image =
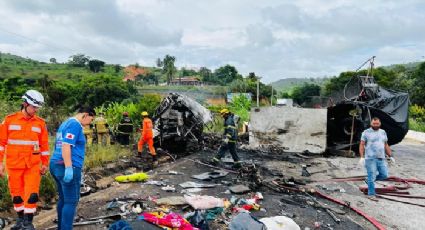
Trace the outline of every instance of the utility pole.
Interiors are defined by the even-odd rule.
[[[271,106],[273,106],[273,87],[271,84],[271,91],[272,89],[271,98]]]
[[[257,84],[257,107],[259,107],[259,83],[260,81],[258,77]]]

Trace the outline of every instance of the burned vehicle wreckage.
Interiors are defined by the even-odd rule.
[[[194,100],[184,95],[175,93],[171,93],[162,100],[153,117],[154,127],[154,136],[155,145],[163,149],[181,153],[185,152],[190,148],[198,148],[203,142],[203,130],[205,125],[212,121],[212,116],[210,111]]]
[[[369,76],[354,76],[346,85],[343,93],[345,97],[334,105],[328,108],[327,136],[327,145],[330,150],[340,150],[349,148],[357,152],[359,146],[362,131],[368,128],[372,117],[378,117],[381,121],[381,128],[386,131],[389,145],[393,145],[402,141],[408,131],[408,115],[409,97],[408,93],[400,92],[389,90],[379,86],[375,81],[372,74]],[[370,61],[370,73],[373,73],[373,57]]]

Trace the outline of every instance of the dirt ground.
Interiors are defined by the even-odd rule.
[[[288,157],[276,156],[268,157],[266,152],[259,154],[255,152],[239,150],[240,155],[245,162],[252,162],[259,166],[260,172],[264,180],[282,177],[288,178],[292,177],[297,180],[309,182],[320,181],[326,182],[314,182],[310,185],[338,199],[349,202],[353,206],[362,210],[379,221],[388,229],[423,229],[425,208],[381,199],[377,202],[369,200],[359,191],[358,186],[365,185],[364,182],[330,182],[325,180],[335,177],[341,177],[365,175],[364,170],[357,167],[358,159],[338,157],[315,157],[311,159],[306,159],[292,156]],[[181,195],[182,188],[178,184],[187,181],[220,184],[213,188],[207,188],[196,194],[207,195],[229,199],[233,196],[244,198],[250,198],[250,194],[237,195],[229,194],[227,183],[236,184],[247,184],[251,182],[246,178],[238,178],[236,174],[229,173],[226,177],[205,182],[190,178],[191,175],[213,171],[209,167],[193,162],[192,160],[206,160],[212,156],[213,152],[208,149],[174,161],[163,164],[151,171],[146,172],[150,175],[150,180],[161,180],[170,185],[174,185],[177,191],[173,192],[162,191],[160,186],[138,183],[128,183],[120,184],[112,181],[115,175],[106,176],[97,182],[101,187],[110,186],[82,198],[78,208],[78,215],[87,218],[120,212],[116,209],[111,211],[106,210],[107,202],[115,198],[140,198],[151,208],[156,208],[155,204],[147,200],[149,196],[162,197]],[[260,211],[253,211],[252,215],[259,218],[280,215],[285,215],[292,218],[302,229],[375,229],[370,223],[360,216],[326,200],[317,198],[321,202],[337,211],[346,212],[345,214],[335,214],[341,219],[341,223],[337,224],[324,209],[311,207],[311,198],[301,194],[276,192],[267,187],[263,186],[252,192],[261,192],[264,197]],[[390,166],[390,175],[406,178],[425,179],[425,171],[424,144],[406,140],[392,148],[397,161],[395,166]],[[56,217],[55,209],[43,211],[34,218],[37,229],[44,229],[54,225],[53,221]],[[231,213],[224,217],[219,217],[214,221],[209,223],[211,229],[226,229],[226,221],[231,221]],[[424,185],[415,185],[409,190],[412,195],[425,196]],[[318,172],[309,177],[301,177],[301,164],[307,164],[309,172]],[[106,227],[108,222],[100,224],[75,228],[77,229],[101,229]],[[188,210],[183,206],[167,206],[172,211],[183,214]],[[282,201],[282,198],[298,202],[303,205],[298,205]],[[411,202],[425,204],[424,200],[407,199]],[[171,175],[167,173],[172,170],[183,174],[180,175]],[[130,220],[136,216],[128,215],[125,217]],[[320,224],[321,228],[315,228],[315,222]],[[137,171],[133,168],[125,170],[128,172]]]

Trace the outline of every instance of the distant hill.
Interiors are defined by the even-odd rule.
[[[115,65],[107,64],[102,68],[100,72],[96,73],[91,72],[87,66],[83,67],[78,67],[63,63],[50,63],[42,62],[28,58],[24,58],[19,56],[7,53],[0,52],[0,80],[3,79],[14,78],[18,77],[26,79],[39,79],[48,76],[54,79],[78,77],[83,76],[106,75],[114,76],[122,78],[124,77],[124,72],[121,68],[120,70],[115,69]]]
[[[305,83],[321,85],[328,79],[326,78],[284,78],[286,79],[281,79],[275,82],[270,83],[273,87],[275,89],[279,92],[284,91],[288,92],[292,90],[294,87],[303,85]]]
[[[394,64],[387,66],[383,66],[383,68],[387,70],[391,70],[397,68],[401,66],[407,69],[408,70],[413,70],[417,68],[415,67],[417,67],[423,62],[408,62],[410,63],[402,64]]]

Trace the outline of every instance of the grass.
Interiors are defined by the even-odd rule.
[[[99,145],[94,145],[90,147],[89,147],[86,153],[84,165],[84,168],[87,169],[104,166],[107,163],[113,162],[124,156],[128,156],[131,155],[131,151],[130,151],[129,147],[125,148],[123,148],[118,145],[105,146]]]
[[[409,121],[409,129],[412,130],[421,132],[425,132],[425,122],[418,121],[412,118],[410,118]]]

